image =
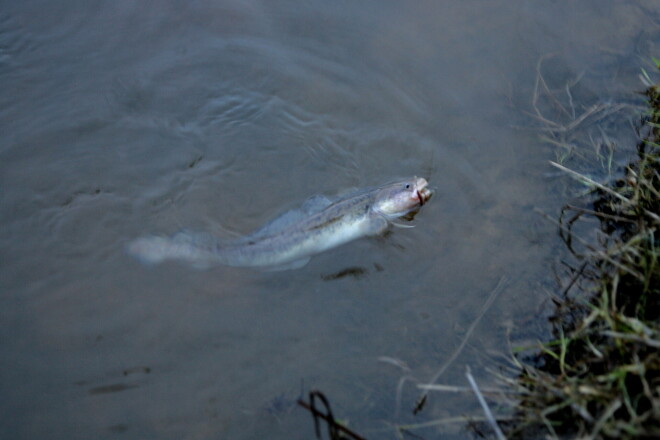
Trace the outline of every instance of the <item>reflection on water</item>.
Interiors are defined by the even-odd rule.
[[[286,405],[304,389],[319,388],[331,399],[335,412],[368,438],[396,438],[382,423],[395,421],[398,381],[406,375],[427,381],[457,348],[486,297],[503,274],[512,281],[480,323],[456,361],[438,380],[464,386],[464,365],[469,364],[479,384],[491,380],[484,368],[500,362],[510,322],[533,322],[543,332],[544,298],[537,285],[552,282],[546,266],[558,255],[553,228],[532,212],[536,205],[551,211],[561,203],[555,180],[543,178],[553,154],[526,125],[539,56],[554,52],[557,69],[544,72],[552,85],[581,76],[576,104],[605,90],[612,96],[636,90],[637,59],[657,54],[657,13],[649,0],[605,5],[595,0],[569,5],[518,0],[504,5],[487,1],[447,2],[292,2],[160,2],[158,7],[137,2],[5,2],[0,15],[0,131],[0,225],[0,346],[0,437],[5,438],[91,438],[117,435],[126,438],[313,438],[309,414]],[[200,273],[174,264],[145,269],[122,252],[129,240],[147,234],[169,234],[186,227],[226,237],[245,234],[313,194],[330,194],[410,175],[425,175],[437,195],[415,219],[416,228],[358,241],[318,256],[300,271],[271,274],[223,267]],[[401,389],[400,424],[480,412],[471,395],[432,397],[423,412],[414,418],[410,412],[419,394],[410,380]],[[465,438],[464,426],[453,425],[423,432],[432,438]],[[394,359],[410,371],[377,360]]]

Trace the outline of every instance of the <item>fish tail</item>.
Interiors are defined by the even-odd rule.
[[[186,261],[197,267],[205,267],[209,265],[211,259],[208,250],[200,246],[193,237],[179,233],[172,237],[165,237],[151,236],[139,238],[131,242],[127,248],[127,252],[145,264],[154,265],[170,259],[181,260]]]

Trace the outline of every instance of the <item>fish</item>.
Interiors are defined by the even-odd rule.
[[[206,268],[216,265],[259,268],[270,270],[296,269],[302,267],[315,255],[365,236],[376,236],[385,232],[390,224],[407,227],[395,222],[395,220],[417,212],[431,197],[433,193],[428,187],[427,179],[414,177],[379,186],[356,191],[335,200],[322,196],[311,197],[298,209],[286,212],[246,236],[230,241],[205,233],[182,231],[171,236],[147,236],[135,239],[128,246],[127,252],[145,264],[157,264],[167,260],[178,260],[197,268]]]

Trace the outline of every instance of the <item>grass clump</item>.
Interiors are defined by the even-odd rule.
[[[560,223],[562,237],[577,260],[561,294],[553,299],[558,308],[553,317],[553,340],[542,344],[540,351],[520,363],[522,372],[515,383],[522,395],[516,417],[506,430],[510,437],[549,433],[552,437],[575,436],[583,438],[623,439],[660,438],[660,86],[651,84],[648,74],[644,74],[649,111],[642,117],[636,159],[627,166],[624,177],[602,186],[586,177],[565,169],[592,189],[592,204],[588,207],[566,206],[562,212]],[[594,240],[584,240],[573,230],[577,220],[598,219],[599,229]],[[574,241],[582,242],[581,251],[575,250]]]

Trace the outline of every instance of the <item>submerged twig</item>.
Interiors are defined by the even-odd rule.
[[[635,270],[624,265],[620,262],[614,259],[605,252],[597,250],[594,246],[590,244],[585,240],[578,236],[574,237],[584,246],[592,252],[591,255],[602,259],[621,270],[630,274],[641,280],[644,278],[642,274]],[[556,221],[539,209],[534,210],[539,213],[562,230],[566,232],[571,233],[565,226]]]
[[[397,425],[397,429],[401,431],[409,431],[413,429],[420,429],[439,426],[458,423],[481,422],[486,422],[487,418],[484,416],[458,416],[456,417],[451,417],[433,420],[426,422],[404,425]],[[511,417],[497,417],[496,420],[505,421],[511,420]]]
[[[466,368],[466,376],[470,385],[478,400],[486,416],[486,418],[489,424],[494,431],[496,435],[499,440],[506,440],[506,438],[495,420],[491,411],[479,389],[471,373],[469,365]]]
[[[507,276],[502,276],[495,287],[491,292],[487,300],[482,306],[477,316],[468,329],[460,345],[445,362],[427,384],[428,385],[433,385],[439,378],[456,359],[461,353],[479,322],[491,306],[508,281]],[[421,410],[421,408],[425,403],[428,397],[428,389],[422,393],[418,399],[413,413],[415,414]]]
[[[620,194],[601,184],[581,174],[563,166],[553,161],[548,161],[551,165],[567,173],[578,180],[584,181],[609,194],[617,198],[627,204],[633,203],[628,199]]]
[[[426,390],[433,391],[456,393],[460,393],[471,392],[472,390],[470,387],[439,384],[430,385],[426,384],[419,384],[418,388]],[[486,388],[482,387],[480,390],[485,394],[508,394],[513,395],[522,394],[521,392],[515,391],[499,388]]]
[[[378,361],[390,364],[399,368],[403,370],[403,371],[410,372],[410,367],[402,360],[395,358],[387,356],[380,356],[379,358],[378,356]]]
[[[618,199],[627,205],[635,204],[634,200],[629,199],[623,196],[615,191],[581,174],[552,161],[549,161],[551,165],[567,173],[578,180],[580,180],[590,184],[602,191]],[[643,212],[646,214],[656,222],[660,224],[660,216],[657,214],[648,210],[648,209],[643,208]]]
[[[317,439],[321,439],[321,435],[319,419],[323,420],[327,423],[328,429],[328,433],[330,440],[367,440],[343,425],[338,423],[335,419],[331,410],[329,402],[325,395],[321,392],[317,390],[309,391],[309,403],[299,398],[297,402],[301,407],[306,409],[312,414],[315,428],[315,432]],[[326,412],[322,412],[316,408],[316,399],[321,401],[325,408]],[[349,437],[342,435],[347,434]]]

